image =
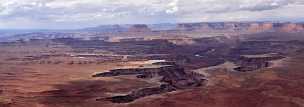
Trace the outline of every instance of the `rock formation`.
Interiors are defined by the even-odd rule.
[[[137,24],[132,26],[127,30],[130,32],[150,32],[151,30],[147,25],[143,24]]]
[[[181,67],[177,65],[168,65],[157,68],[141,68],[123,69],[119,69],[111,70],[108,72],[97,74],[92,77],[107,77],[125,75],[137,75],[138,78],[148,78],[161,77],[160,81],[161,85],[156,87],[146,88],[134,91],[127,95],[121,96],[116,96],[108,98],[98,100],[107,100],[111,101],[115,103],[127,103],[139,98],[144,97],[151,95],[164,93],[173,91],[178,90],[187,89],[197,87],[202,85],[203,80],[202,75],[197,74],[193,72],[187,72]],[[170,63],[172,62],[168,63],[166,64],[172,64]]]
[[[297,23],[282,23],[264,22],[212,22],[208,23],[186,23],[178,24],[177,30],[188,31],[226,31],[241,32],[239,31],[255,33],[260,32],[274,31],[289,32],[295,32],[304,31],[304,27],[303,24]]]
[[[240,66],[234,69],[237,71],[243,72],[252,71],[268,67],[270,66],[270,62],[269,61],[280,59],[285,57],[281,56],[271,56],[255,57],[247,57],[243,56],[239,59],[238,63]]]
[[[158,87],[146,88],[140,90],[134,91],[127,95],[123,96],[116,96],[108,98],[102,99],[97,99],[100,100],[106,100],[110,101],[114,103],[126,103],[131,102],[139,98],[152,95],[164,93],[169,92],[175,91],[176,90],[175,88],[171,86],[166,84],[163,84]]]

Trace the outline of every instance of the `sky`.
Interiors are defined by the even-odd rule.
[[[190,22],[203,22],[236,21],[304,21],[304,0],[0,0],[0,29],[74,29],[109,24],[133,24],[144,23],[148,24],[155,23],[167,23]]]

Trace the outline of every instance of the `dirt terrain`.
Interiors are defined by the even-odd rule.
[[[115,42],[106,40],[87,40],[75,38],[38,39],[27,41],[5,42],[0,43],[0,107],[304,107],[304,82],[303,84],[304,75],[302,68],[304,60],[304,37],[302,33],[287,33],[273,32],[269,33],[248,34],[229,37],[225,36],[205,37],[199,37],[179,36],[179,38],[156,38],[151,39],[134,37],[135,39],[126,38]],[[287,38],[297,38],[295,39],[285,39]]]

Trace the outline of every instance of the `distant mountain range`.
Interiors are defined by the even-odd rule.
[[[97,35],[94,33],[108,33],[131,32],[135,33],[138,32],[153,32],[163,31],[194,32],[223,32],[221,33],[230,32],[244,32],[248,33],[271,32],[275,31],[284,32],[304,32],[304,23],[298,22],[299,23],[285,22],[202,22],[200,23],[182,23],[174,24],[170,23],[158,24],[141,24],[109,25],[103,25],[95,27],[73,30],[0,30],[0,41],[9,41],[19,39],[39,38],[41,39],[46,38],[51,38],[74,37],[78,37],[83,38],[92,36]]]
[[[69,30],[47,30],[43,29],[37,30],[33,29],[23,30],[10,30],[12,29],[5,30],[1,30],[0,28],[0,36],[4,34],[18,34],[22,33],[43,32],[126,32],[131,30],[140,29],[147,29],[143,31],[147,31],[148,28],[151,31],[159,31],[174,30],[195,31],[225,30],[236,31],[259,31],[272,30],[299,31],[304,29],[304,22],[200,22],[196,23],[173,23],[151,24],[127,24],[117,25],[119,24],[113,25],[102,25],[94,27],[90,27],[81,29]],[[138,27],[138,25],[145,25],[140,27],[142,27],[143,28]]]
[[[237,31],[235,32],[244,31],[254,32],[273,31],[284,31],[288,32],[295,31],[304,31],[304,23],[278,22],[203,22],[199,23],[183,23],[173,24],[169,23],[159,24],[149,24],[119,25],[105,25],[94,27],[82,29],[79,31],[84,31],[105,32],[117,32],[138,31],[148,31],[147,28],[151,31],[162,31],[169,30],[190,31]]]
[[[150,30],[155,31],[169,30],[176,29],[178,24],[166,23],[162,23],[164,24],[132,24],[116,25],[101,25],[96,27],[92,27],[81,29],[78,30],[81,31],[85,31],[102,32],[125,32],[132,28],[133,27],[139,25],[146,25]]]

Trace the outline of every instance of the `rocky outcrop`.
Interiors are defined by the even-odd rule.
[[[147,25],[143,24],[137,24],[132,26],[127,30],[130,32],[150,32],[151,30]]]
[[[160,70],[159,68],[134,68],[130,69],[117,69],[111,70],[108,72],[97,74],[92,76],[95,77],[110,77],[115,76],[130,75],[143,75],[147,76],[150,75],[148,76],[153,75],[159,75],[157,74],[161,71]]]
[[[186,23],[178,24],[177,30],[190,31],[228,31],[241,32],[239,31],[255,33],[258,32],[277,31],[286,32],[295,32],[304,31],[304,27],[303,24],[297,23],[282,23],[264,22],[212,22],[208,23]]]
[[[162,77],[161,81],[159,82],[164,82],[178,89],[180,89],[198,86],[200,85],[201,79],[198,75],[194,75],[194,74],[186,72],[182,67],[175,65],[168,65],[170,66],[165,66],[158,68],[140,68],[122,69],[117,69],[111,70],[108,72],[93,75],[93,77],[110,77],[114,76],[131,75],[137,75],[137,77],[142,78],[147,78]]]
[[[288,23],[290,24],[285,24],[281,29],[281,31],[287,32],[291,32],[302,31],[304,30],[304,25],[302,24]]]
[[[146,88],[134,91],[127,95],[110,97],[111,98],[99,99],[102,100],[107,100],[111,101],[115,103],[127,103],[139,98],[149,96],[151,95],[158,94],[179,90],[187,89],[196,87],[201,86],[204,79],[202,78],[203,76],[199,74],[197,74],[193,72],[187,72],[181,67],[177,65],[168,65],[170,66],[165,66],[158,68],[142,68],[122,69],[117,69],[107,72],[94,75],[93,77],[109,77],[113,76],[130,75],[137,75],[138,78],[148,78],[161,77],[160,81],[161,85],[157,87]]]
[[[163,62],[159,62],[151,63],[154,65],[176,65],[175,62],[169,61],[165,61]]]
[[[252,71],[268,67],[271,65],[270,62],[270,61],[284,58],[283,56],[275,56],[259,57],[246,57],[244,56],[240,58],[238,62],[239,66],[240,67],[235,68],[234,70],[242,72],[245,72]]]
[[[163,84],[158,87],[146,88],[134,91],[127,95],[123,96],[116,96],[108,98],[102,99],[97,99],[100,100],[106,100],[110,101],[114,103],[126,103],[131,102],[139,98],[152,95],[164,93],[169,92],[171,92],[177,90],[173,87],[169,85],[165,84]]]
[[[252,33],[256,32],[260,32],[269,31],[273,29],[273,24],[271,23],[251,23],[249,26],[248,31],[250,32],[254,32]]]

